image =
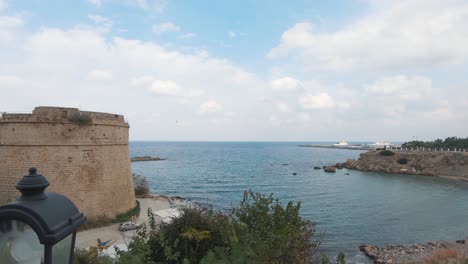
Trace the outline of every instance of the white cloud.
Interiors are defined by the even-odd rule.
[[[278,105],[277,103],[277,108],[279,112],[286,113],[290,112],[292,111],[288,104],[284,103],[279,103]]]
[[[167,5],[167,0],[125,0],[125,1],[134,6],[136,6],[147,11],[153,11],[157,13],[162,13],[165,9]]]
[[[229,38],[232,39],[236,37],[236,33],[232,31],[229,31],[228,34]]]
[[[107,81],[112,79],[112,72],[104,70],[94,70],[89,72],[88,71],[87,78],[89,80],[94,80]]]
[[[157,80],[151,76],[146,75],[131,80],[130,85],[138,87],[146,87],[148,91],[154,94],[159,95],[175,97],[180,98],[179,103],[186,104],[190,102],[190,99],[194,98],[199,97],[205,94],[205,91],[198,89],[184,89],[174,81],[161,80]]]
[[[133,86],[145,86],[151,84],[151,82],[155,79],[151,76],[145,75],[147,76],[143,76],[136,78],[132,79],[130,83],[132,87]]]
[[[191,89],[193,90],[189,90],[186,94],[185,97],[193,98],[194,97],[199,97],[205,94],[205,91],[198,89]]]
[[[21,34],[21,29],[20,27],[24,25],[24,21],[22,17],[20,15],[8,16],[10,15],[1,16],[0,14],[0,46],[5,45],[9,42],[13,40]]]
[[[3,28],[10,28],[22,26],[24,23],[23,19],[21,17],[17,16],[0,16],[0,29]]]
[[[89,14],[88,17],[89,19],[99,26],[99,29],[105,32],[110,31],[114,23],[113,21],[105,17],[98,15],[93,14]]]
[[[219,103],[213,100],[211,100],[206,102],[205,102],[200,105],[200,112],[203,113],[212,113],[221,111],[223,108],[222,104]]]
[[[154,24],[152,28],[155,33],[159,34],[167,32],[176,32],[180,31],[180,27],[170,22],[166,22],[159,24],[155,25]]]
[[[301,82],[293,78],[289,77],[286,77],[278,79],[272,81],[271,84],[273,90],[278,91],[294,91],[298,89],[301,85]]]
[[[8,23],[8,31],[17,32],[14,38],[4,40],[0,37],[0,87],[13,87],[13,89],[1,89],[0,104],[4,109],[17,109],[17,97],[22,97],[22,111],[29,111],[36,105],[50,105],[80,107],[85,110],[121,113],[130,119],[132,127],[131,139],[164,140],[291,140],[368,139],[379,133],[390,140],[394,138],[401,139],[406,134],[433,135],[434,122],[445,125],[438,130],[462,136],[467,130],[466,98],[454,104],[459,97],[464,98],[468,97],[463,74],[464,68],[455,66],[433,76],[432,72],[399,70],[407,75],[395,76],[395,71],[379,72],[378,76],[389,76],[380,79],[368,71],[354,72],[348,75],[329,72],[325,74],[310,74],[305,67],[293,63],[277,64],[278,70],[269,74],[273,79],[263,79],[226,59],[213,56],[208,51],[193,47],[181,47],[177,45],[117,37],[111,31],[105,32],[99,29],[105,18],[90,16],[97,24],[92,26],[67,28],[28,27],[17,29],[22,24]],[[387,126],[405,125],[405,129],[391,130]],[[306,79],[320,75],[320,81]],[[221,126],[210,126],[214,119]],[[154,113],[161,113],[157,118],[149,118]],[[236,117],[229,116],[228,112],[236,112]],[[107,82],[93,81],[89,79],[99,79]],[[293,91],[281,93],[276,91]]]
[[[321,93],[317,95],[306,95],[300,98],[299,101],[301,105],[304,109],[313,110],[322,110],[331,109],[335,108],[335,103],[332,97],[327,93]]]
[[[352,22],[333,32],[322,31],[309,22],[298,23],[283,33],[280,44],[269,52],[269,57],[291,56],[300,60],[305,66],[318,68],[324,66],[334,69],[346,69],[358,67],[416,67],[420,68],[437,66],[445,64],[465,62],[468,57],[468,2],[456,0],[445,1],[428,0],[409,0],[388,2],[375,0],[371,14]]]
[[[190,39],[196,37],[196,34],[194,33],[187,33],[180,35],[179,38],[184,39]]]
[[[98,8],[102,6],[102,0],[89,0],[87,1]]]
[[[112,21],[107,18],[99,15],[94,14],[90,14],[89,13],[88,18],[91,20],[95,23],[105,23],[110,22]]]
[[[433,91],[432,86],[432,80],[428,78],[424,77],[409,77],[402,75],[397,76],[384,78],[375,82],[367,87],[366,90],[371,93],[383,96],[395,96],[402,100],[410,100],[408,101],[427,99],[431,95]]]
[[[19,86],[25,83],[25,81],[21,78],[17,76],[11,75],[0,75],[0,87],[5,88],[9,88],[17,86]]]
[[[156,80],[154,81],[153,81],[149,90],[151,92],[158,95],[172,96],[176,96],[180,94],[180,89],[178,85],[174,82],[172,81],[168,81]]]

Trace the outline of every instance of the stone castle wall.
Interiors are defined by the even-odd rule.
[[[26,174],[30,167],[36,167],[40,173],[46,176],[51,185],[46,190],[63,194],[70,198],[88,218],[92,218],[103,215],[113,217],[134,207],[135,203],[128,140],[129,126],[121,115],[80,111],[74,108],[36,107],[32,114],[3,114],[0,120],[0,204],[13,199],[20,194],[15,188],[17,181]]]

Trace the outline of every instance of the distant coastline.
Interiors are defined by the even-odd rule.
[[[355,145],[343,146],[325,145],[312,145],[306,144],[308,145],[298,145],[299,147],[303,147],[320,148],[337,149],[341,149],[358,150],[372,150],[372,148],[361,145]]]

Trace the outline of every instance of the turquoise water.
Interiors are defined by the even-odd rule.
[[[284,201],[302,201],[301,215],[317,224],[317,228],[325,233],[322,249],[332,256],[342,249],[354,264],[366,261],[357,248],[362,244],[385,245],[383,244],[426,242],[430,240],[456,240],[468,236],[468,184],[435,177],[367,173],[342,169],[333,174],[326,173],[321,170],[313,170],[314,166],[330,165],[351,158],[357,158],[362,151],[297,147],[300,143],[204,142],[131,142],[131,156],[149,155],[169,158],[165,161],[137,162],[132,164],[133,172],[142,174],[150,178],[152,193],[181,196],[199,202],[212,204],[218,210],[238,204],[244,191],[250,189],[256,192],[269,193],[273,192]]]

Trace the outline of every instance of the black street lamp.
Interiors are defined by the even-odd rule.
[[[76,233],[77,228],[87,219],[68,198],[62,195],[51,192],[43,192],[50,185],[44,176],[37,174],[36,168],[29,169],[29,175],[25,176],[17,183],[16,188],[21,192],[21,196],[15,201],[6,205],[0,207],[0,262],[5,264],[10,263],[43,263],[47,264],[54,263],[72,263]]]

